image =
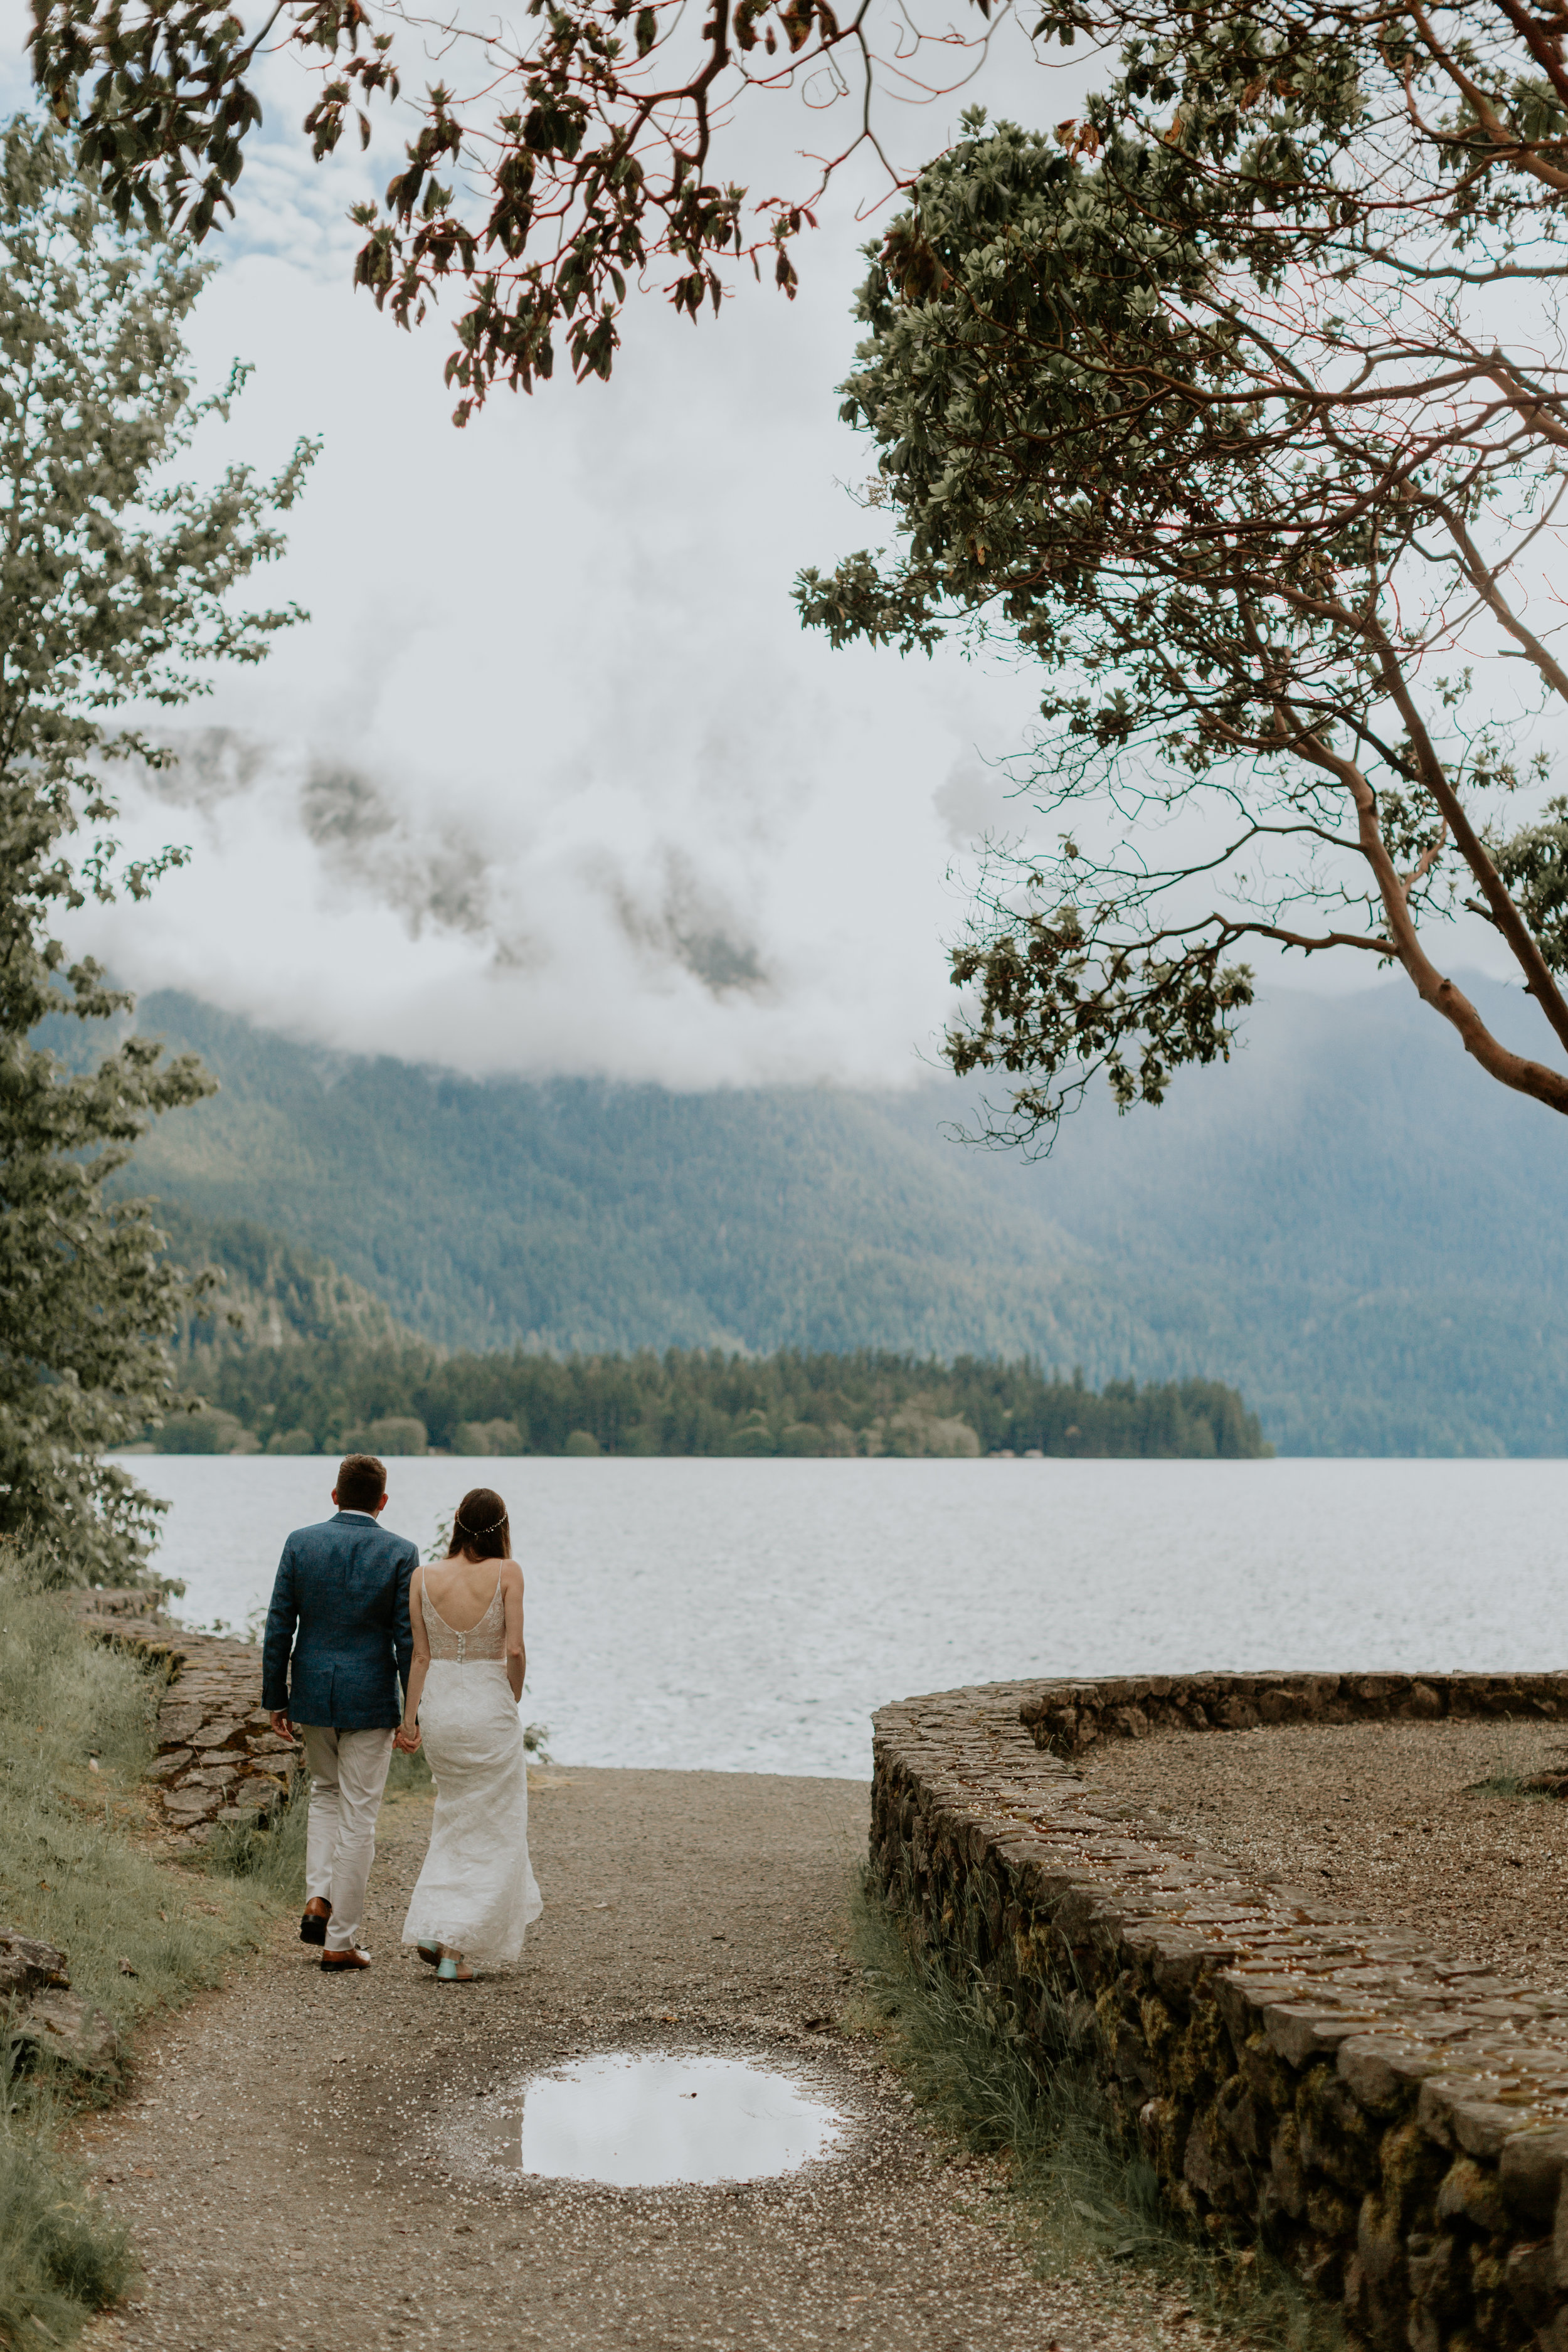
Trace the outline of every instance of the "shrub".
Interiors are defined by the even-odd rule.
[[[455,1454],[476,1456],[519,1456],[525,1451],[521,1432],[514,1421],[497,1419],[485,1423],[461,1422],[453,1432],[452,1450]]]
[[[158,1451],[173,1454],[248,1454],[259,1451],[259,1441],[231,1413],[211,1408],[186,1414],[171,1415],[155,1433],[154,1442]]]
[[[342,1454],[363,1453],[384,1458],[425,1455],[428,1449],[428,1434],[426,1423],[411,1415],[389,1415],[374,1421],[364,1428],[349,1433],[342,1441]]]

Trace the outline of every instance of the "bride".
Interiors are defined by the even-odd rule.
[[[431,1842],[403,1928],[402,1942],[414,1945],[444,1981],[470,1981],[479,1966],[505,1965],[519,1958],[527,1927],[543,1907],[528,1857],[526,1754],[518,1710],[525,1671],[522,1574],[512,1558],[506,1505],[494,1491],[479,1487],[466,1495],[454,1518],[448,1555],[442,1562],[415,1569],[409,1593],[414,1656],[397,1746],[409,1753],[426,1746],[437,1788]]]

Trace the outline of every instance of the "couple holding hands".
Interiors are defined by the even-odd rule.
[[[437,1788],[430,1843],[401,1934],[446,1981],[470,1981],[477,1967],[506,1966],[520,1956],[527,1927],[542,1908],[527,1854],[527,1765],[519,1708],[525,1669],[522,1572],[511,1555],[506,1505],[491,1489],[471,1489],[457,1509],[447,1558],[421,1566],[416,1546],[379,1524],[387,1501],[385,1465],[370,1454],[344,1458],[332,1494],[335,1517],[289,1534],[279,1564],[264,1635],[263,1700],[280,1736],[301,1738],[310,1781],[303,1941],[322,1946],[321,1967],[329,1971],[368,1969],[372,1956],[359,1942],[376,1822],[393,1750],[426,1749]]]

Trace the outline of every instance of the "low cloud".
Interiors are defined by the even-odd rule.
[[[632,944],[657,966],[660,961],[682,967],[717,999],[735,991],[757,991],[766,986],[767,977],[757,941],[744,936],[744,925],[704,881],[686,852],[666,847],[659,861],[661,872],[651,904],[625,884],[616,883],[612,894],[618,920]]]
[[[135,763],[133,772],[146,797],[166,806],[191,810],[210,815],[223,802],[253,790],[268,761],[268,746],[226,727],[178,730],[161,739],[168,756],[165,765]]]
[[[838,422],[834,390],[854,347],[849,290],[861,270],[850,226],[815,247],[811,277],[794,307],[753,293],[700,331],[644,304],[611,386],[550,386],[531,402],[503,394],[463,434],[450,429],[440,324],[405,337],[316,267],[258,254],[225,265],[196,311],[195,342],[203,382],[220,381],[236,357],[258,362],[228,428],[204,424],[185,469],[207,479],[236,461],[275,470],[300,434],[320,435],[325,451],[289,522],[289,553],[255,585],[257,604],[299,603],[311,621],[279,635],[259,670],[216,674],[203,725],[179,730],[177,767],[126,780],[126,845],[134,851],[188,837],[195,856],[144,907],[83,910],[76,933],[137,987],[175,986],[321,1044],[492,1071],[597,1073],[683,1087],[791,1081],[889,1084],[917,1076],[948,1011],[944,943],[963,924],[963,881],[950,882],[952,814],[932,805],[957,762],[1009,748],[1035,703],[1028,682],[943,656],[928,664],[860,648],[839,654],[800,629],[789,591],[795,570],[858,545],[866,520],[837,486],[864,473],[865,454]]]

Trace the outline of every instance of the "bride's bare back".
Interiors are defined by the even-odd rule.
[[[410,1585],[410,1607],[414,1664],[399,1745],[417,1746],[414,1722],[432,1652],[425,1621],[425,1599],[448,1632],[460,1636],[477,1629],[500,1594],[504,1629],[503,1654],[514,1699],[521,1699],[526,1670],[523,1617],[524,1587],[521,1569],[514,1559],[474,1559],[459,1554],[442,1561],[416,1569]]]
[[[506,1595],[510,1624],[514,1593],[520,1617],[523,1580],[520,1565],[514,1559],[473,1559],[457,1555],[417,1570],[433,1606],[447,1625],[455,1632],[470,1632],[488,1610],[500,1580]]]

